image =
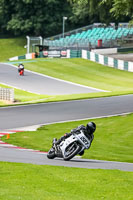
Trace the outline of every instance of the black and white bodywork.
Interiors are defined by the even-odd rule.
[[[71,133],[65,134],[65,136],[61,137],[58,141],[55,139],[53,140],[53,144],[51,149],[49,151],[47,155],[48,158],[51,159],[55,158],[56,157],[60,157],[64,159],[64,160],[68,160],[72,159],[75,155],[80,154],[78,155],[83,155],[85,149],[89,149],[93,140],[94,136],[93,134],[96,128],[96,127],[95,123],[91,122],[89,122],[86,127],[82,125],[78,127],[77,128],[72,130]]]

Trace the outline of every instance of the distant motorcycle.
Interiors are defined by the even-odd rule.
[[[19,64],[18,69],[19,75],[22,76],[24,75],[24,65],[23,64]]]
[[[71,159],[76,155],[79,154],[86,149],[88,149],[90,146],[90,140],[84,135],[83,131],[79,131],[81,132],[78,134],[74,134],[74,133],[68,138],[67,138],[58,145],[57,146],[53,140],[53,143],[52,148],[48,151],[47,156],[50,159],[55,159],[53,158],[58,157],[62,158],[67,161]]]
[[[22,76],[24,75],[24,69],[20,69],[19,71],[19,75]]]

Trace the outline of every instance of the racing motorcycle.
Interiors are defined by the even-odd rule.
[[[50,159],[54,159],[55,157],[59,157],[65,159],[63,160],[67,161],[71,159],[76,155],[79,154],[84,151],[84,150],[89,148],[91,143],[90,144],[90,140],[84,135],[83,131],[79,131],[81,132],[78,134],[74,134],[74,133],[69,137],[67,138],[59,144],[57,145],[56,145],[54,140],[53,143],[52,148],[48,151],[47,156]]]
[[[20,76],[23,76],[24,74],[24,65],[22,63],[18,65],[18,72]]]
[[[22,76],[24,75],[24,69],[20,69],[19,71],[19,75]]]

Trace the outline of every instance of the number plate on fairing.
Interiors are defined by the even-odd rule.
[[[79,135],[78,136],[80,140],[81,142],[82,140],[82,143],[85,147],[86,148],[88,149],[90,146],[90,140],[86,137],[82,131],[81,131]]]
[[[81,136],[80,138],[85,145],[89,145],[90,144],[89,141],[86,140],[85,137]]]

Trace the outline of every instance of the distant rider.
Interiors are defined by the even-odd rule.
[[[90,146],[94,138],[94,134],[93,133],[95,132],[96,128],[96,124],[93,122],[88,122],[86,126],[82,125],[81,125],[74,129],[72,129],[70,133],[67,133],[58,140],[55,138],[53,141],[53,142],[56,146],[58,145],[64,140],[69,137],[74,133],[74,134],[78,134],[82,131],[89,140],[90,142]],[[80,155],[83,155],[84,153],[84,151],[80,152]]]
[[[18,66],[18,71],[19,73],[22,69],[24,72],[24,66],[21,62]]]

